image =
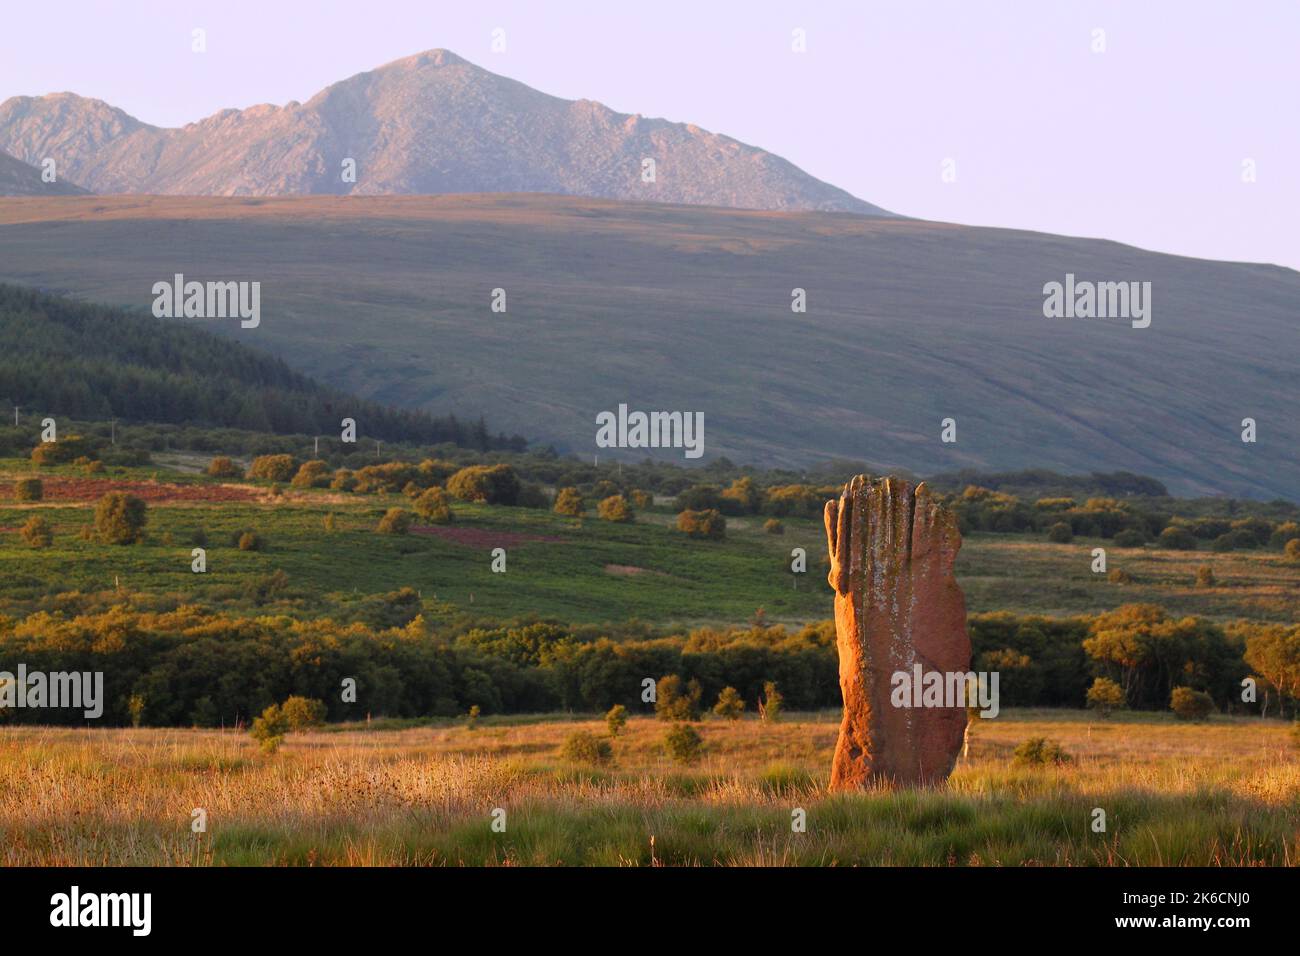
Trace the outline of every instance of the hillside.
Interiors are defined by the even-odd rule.
[[[1065,473],[1127,471],[1159,479],[1173,494],[1300,498],[1299,442],[1300,274],[1278,267],[1205,261],[1152,253],[1111,242],[936,223],[818,213],[776,213],[511,195],[422,197],[12,199],[0,206],[0,278],[147,310],[151,284],[178,271],[203,278],[263,280],[263,324],[252,331],[219,322],[206,326],[270,351],[325,383],[385,403],[470,416],[586,456],[619,454],[595,447],[596,414],[619,407],[698,411],[705,415],[705,456],[802,468],[837,456],[922,474],[1043,468]],[[1043,288],[1069,274],[1096,281],[1150,281],[1154,292],[1151,327],[1134,330],[1127,321],[1043,318]],[[508,290],[508,313],[489,311],[492,288]],[[791,312],[791,289],[807,289],[808,313]],[[940,442],[941,421],[957,419],[957,443]],[[1257,420],[1258,442],[1241,442],[1241,420]]]
[[[270,356],[193,327],[0,285],[0,338],[6,345],[0,356],[0,401],[49,414],[88,419],[208,425],[290,434],[338,433],[342,416],[355,417],[367,437],[425,442],[490,443],[472,424],[434,418],[423,412],[387,408],[322,386]]]
[[[46,183],[41,179],[41,170],[0,151],[0,196],[84,195],[86,191],[74,185],[64,182]]]
[[[592,100],[571,101],[550,96],[476,66],[445,50],[430,50],[335,83],[304,104],[228,109],[177,130],[147,125],[107,103],[69,93],[11,98],[0,104],[0,147],[29,162],[54,155],[72,179],[99,193],[247,196],[302,194],[429,194],[479,192],[535,192],[763,209],[821,209],[880,215],[890,214],[814,178],[778,156],[689,124],[618,113]],[[656,162],[654,183],[642,182],[642,162],[649,157]],[[347,181],[342,167],[346,159],[355,161],[355,179]]]

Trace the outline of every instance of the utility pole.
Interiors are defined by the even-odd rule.
[[[15,427],[19,427],[19,408],[16,404],[14,410],[14,423]]]
[[[111,444],[115,446],[115,419],[111,419]]]
[[[314,458],[319,458],[319,436],[315,437],[314,452]]]

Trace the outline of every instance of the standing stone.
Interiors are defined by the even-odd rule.
[[[832,768],[831,790],[855,790],[877,783],[925,785],[941,782],[950,774],[962,746],[967,717],[965,707],[895,707],[894,675],[902,671],[912,677],[916,663],[927,673],[959,674],[970,670],[971,646],[967,633],[964,597],[952,571],[961,540],[955,516],[935,501],[926,485],[890,478],[871,480],[861,475],[848,482],[840,499],[826,502],[825,518],[830,556],[829,582],[835,591],[835,615],[844,713]]]

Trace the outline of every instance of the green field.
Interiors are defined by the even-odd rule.
[[[4,502],[0,509],[0,610],[21,611],[52,590],[102,592],[116,588],[216,606],[239,601],[279,570],[288,582],[256,609],[313,618],[357,600],[407,587],[420,591],[430,620],[461,613],[488,620],[540,617],[579,623],[646,621],[660,628],[749,621],[761,607],[768,622],[804,623],[830,617],[831,597],[825,582],[825,535],[819,521],[786,519],[782,536],[763,532],[763,517],[731,518],[723,542],[692,540],[675,530],[672,509],[666,505],[641,513],[631,525],[600,521],[591,511],[581,521],[536,509],[456,503],[451,530],[391,536],[373,530],[386,509],[410,505],[401,495],[364,495],[251,487],[261,497],[247,502],[160,502],[150,506],[146,542],[129,547],[106,545],[79,535],[92,520],[94,497],[119,481],[144,481],[219,488],[216,482],[180,470],[115,468],[91,478],[67,467],[41,470],[45,478],[95,482],[85,501]],[[1177,615],[1290,622],[1300,617],[1300,566],[1274,551],[1194,552],[1115,548],[1109,541],[1078,538],[1069,545],[1050,544],[1040,535],[974,534],[967,537],[956,569],[971,613],[1002,610],[1058,616],[1092,613],[1135,602],[1155,602]],[[34,513],[46,517],[56,533],[53,547],[34,550],[22,541],[17,531]],[[1118,585],[1091,571],[1091,550],[1106,546],[1110,567],[1129,571],[1134,583]],[[192,538],[200,528],[207,535],[207,573],[191,572]],[[34,472],[26,460],[0,460],[0,485]],[[233,538],[253,528],[266,540],[263,552],[239,551]],[[1217,583],[1208,589],[1195,587],[1196,568],[1212,566]],[[791,573],[791,551],[805,548],[808,572]],[[492,549],[506,548],[506,573],[492,572]],[[325,531],[325,517],[335,515],[335,531]]]

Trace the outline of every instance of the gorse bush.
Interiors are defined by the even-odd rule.
[[[43,482],[38,478],[23,478],[16,481],[14,487],[14,499],[19,502],[40,502],[44,496],[44,489]]]
[[[310,460],[302,464],[292,479],[291,486],[298,489],[313,488],[327,488],[331,481],[331,473],[328,463],[322,460]]]
[[[404,535],[409,532],[412,521],[410,513],[398,508],[387,509],[376,528],[377,533],[395,535]]]
[[[573,762],[592,765],[604,765],[611,761],[613,752],[611,742],[586,731],[579,731],[569,736],[561,751],[563,757]]]
[[[240,532],[236,532],[235,540],[235,544],[238,550],[246,552],[256,552],[264,550],[265,546],[265,541],[259,533],[252,529],[248,529]]]
[[[1196,721],[1204,720],[1214,709],[1213,699],[1206,693],[1184,686],[1173,688],[1170,699],[1170,707],[1178,718],[1183,720]]]
[[[231,458],[223,456],[219,456],[212,459],[207,469],[207,474],[211,477],[226,480],[238,480],[244,477],[243,469],[233,462]]]
[[[1065,765],[1074,760],[1059,744],[1044,737],[1032,737],[1018,745],[1013,752],[1013,763],[1018,766]]]
[[[670,757],[676,762],[689,765],[698,761],[701,755],[703,747],[703,741],[697,730],[689,724],[683,723],[675,723],[665,736],[665,747]]]
[[[677,517],[677,529],[691,537],[718,540],[725,536],[726,520],[719,510],[710,509],[702,511],[684,510]]]
[[[431,524],[439,525],[451,523],[453,519],[453,515],[447,495],[441,488],[431,487],[421,492],[414,502],[415,512],[425,521]]]
[[[1088,707],[1099,711],[1103,717],[1109,716],[1110,711],[1121,708],[1124,704],[1124,696],[1122,688],[1114,681],[1105,677],[1097,677],[1087,692],[1087,703]]]
[[[34,516],[23,525],[20,531],[20,535],[24,542],[33,548],[41,549],[50,547],[53,543],[53,531],[48,521],[42,516]]]
[[[290,481],[295,473],[295,459],[290,455],[282,454],[259,456],[253,460],[248,472],[248,477],[253,479],[281,483]]]
[[[619,523],[630,522],[634,520],[634,511],[624,496],[620,494],[604,498],[598,505],[598,515],[602,520]]]
[[[1054,543],[1070,543],[1073,539],[1073,532],[1069,523],[1063,522],[1057,522],[1048,529],[1048,540]]]
[[[147,508],[144,501],[134,496],[121,492],[109,492],[100,499],[95,509],[94,522],[97,537],[104,543],[119,545],[134,544],[142,539],[147,520]]]
[[[625,727],[627,722],[627,711],[625,706],[621,704],[615,704],[605,715],[608,730],[611,737],[617,737]]]
[[[698,721],[702,715],[700,704],[703,692],[702,685],[694,677],[684,685],[680,675],[672,674],[661,678],[656,685],[655,711],[659,719],[670,721]]]
[[[286,699],[279,709],[289,732],[298,732],[321,725],[324,721],[327,713],[326,706],[322,701],[295,695]]]
[[[521,489],[521,483],[515,471],[509,464],[488,465],[477,465],[463,468],[448,479],[447,490],[454,496],[464,501],[513,506],[517,503]]]
[[[585,503],[578,489],[573,487],[566,487],[559,490],[556,496],[553,509],[556,514],[575,517],[581,516],[585,510]]]
[[[737,720],[741,717],[746,703],[735,688],[727,686],[720,693],[718,699],[713,708],[713,712],[718,716],[730,720]]]

